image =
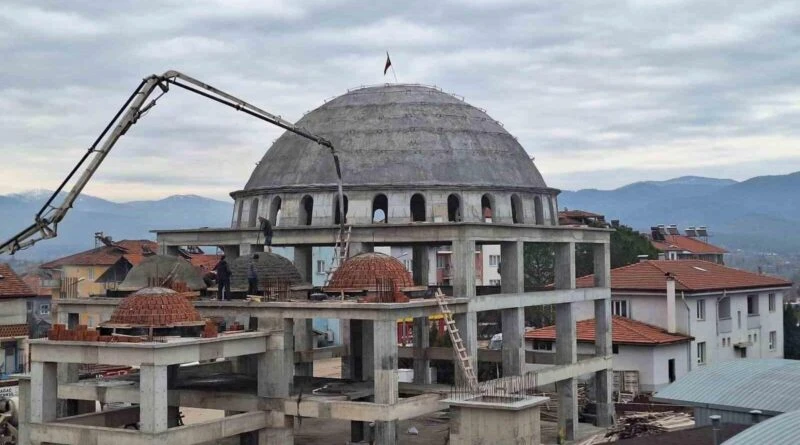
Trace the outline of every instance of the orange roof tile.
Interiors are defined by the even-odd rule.
[[[791,282],[783,279],[736,269],[710,262],[699,260],[649,260],[611,270],[611,291],[647,291],[666,292],[666,274],[670,273],[675,277],[677,290],[690,291],[688,292],[745,289],[772,287],[786,287],[791,286]],[[577,287],[592,287],[594,278],[592,274],[577,279]]]
[[[682,235],[665,235],[665,241],[651,241],[652,245],[657,249],[661,251],[687,251],[696,254],[721,254],[728,253],[728,251],[719,247],[710,244],[693,237],[689,237]]]
[[[189,261],[193,266],[201,268],[203,270],[209,271],[213,269],[220,260],[223,255],[205,254],[189,254]]]
[[[13,325],[0,325],[0,338],[7,338],[29,336],[29,326],[26,324],[15,324]]]
[[[640,345],[658,345],[671,344],[692,341],[692,337],[676,333],[669,333],[662,328],[619,316],[613,316],[612,321],[612,343],[617,344]],[[594,343],[595,339],[595,332],[596,326],[595,319],[591,319],[576,322],[577,341]],[[556,337],[556,326],[548,326],[538,329],[527,331],[525,335],[526,339],[555,341]]]
[[[35,297],[36,293],[18,276],[8,264],[0,263],[0,298],[18,298]]]
[[[112,246],[105,245],[92,249],[55,260],[44,264],[39,267],[49,269],[58,268],[65,265],[81,266],[96,265],[114,265],[123,255],[132,265],[136,265],[144,258],[146,249],[154,253],[159,249],[157,243],[149,240],[122,240],[118,242],[114,242]]]

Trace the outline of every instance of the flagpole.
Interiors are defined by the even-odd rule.
[[[395,82],[396,84],[399,83],[397,79],[397,77],[395,71],[393,63],[390,67],[393,73],[394,79],[395,77]]]

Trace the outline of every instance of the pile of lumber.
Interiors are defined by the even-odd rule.
[[[690,414],[678,412],[667,411],[665,412],[642,412],[630,413],[620,418],[617,424],[609,429],[605,434],[596,436],[593,441],[588,442],[584,445],[594,444],[610,443],[623,439],[651,436],[687,428],[694,427],[694,420]]]

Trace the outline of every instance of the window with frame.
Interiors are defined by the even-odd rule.
[[[500,280],[498,279],[490,279],[489,282],[490,285],[495,286],[499,286],[500,284]]]
[[[696,303],[696,314],[697,320],[705,320],[706,316],[705,309],[705,300],[703,299],[699,299]]]
[[[324,274],[326,273],[325,266],[325,261],[323,260],[317,260],[317,274]]]
[[[718,319],[731,319],[730,297],[726,297],[719,300],[718,305]]]
[[[769,293],[768,296],[768,308],[769,312],[775,312],[776,308],[776,297],[774,293]]]
[[[537,350],[542,350],[551,351],[553,348],[553,342],[549,341],[538,340],[534,340],[534,349]]]
[[[500,255],[489,255],[489,265],[492,266],[498,266],[500,262]]]
[[[700,364],[705,364],[706,362],[706,343],[704,342],[698,342],[697,345],[697,363]]]
[[[405,267],[409,272],[413,272],[413,260],[409,259],[404,259],[403,262],[405,266]]]
[[[630,310],[629,305],[627,300],[612,300],[612,314],[615,315],[630,318]]]
[[[619,354],[619,346],[615,344],[612,344],[612,354]]]
[[[93,267],[89,267],[87,270],[87,279],[92,281],[95,279],[94,275],[94,269]]]
[[[775,331],[770,331],[769,334],[769,350],[775,350],[777,346],[777,332]]]
[[[50,313],[50,304],[41,304],[39,307],[39,313],[43,315],[51,314]]]
[[[759,314],[758,307],[758,295],[747,295],[747,312],[748,316],[757,315]]]

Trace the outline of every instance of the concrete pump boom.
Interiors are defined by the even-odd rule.
[[[338,198],[340,209],[344,209],[341,169],[337,154],[332,143],[326,139],[312,134],[281,118],[180,72],[168,71],[161,75],[151,75],[143,80],[77,164],[34,217],[34,223],[7,241],[0,245],[0,254],[13,254],[19,250],[27,248],[39,241],[57,236],[57,226],[64,218],[84,188],[118,140],[150,109],[156,105],[158,99],[168,91],[171,84],[228,106],[313,141],[322,146],[329,148],[334,161],[338,182]],[[56,206],[52,205],[54,201],[88,159],[88,163],[61,203]],[[339,240],[343,237],[345,225],[345,217],[340,219]],[[160,94],[145,105],[148,99],[157,88],[161,90]]]

